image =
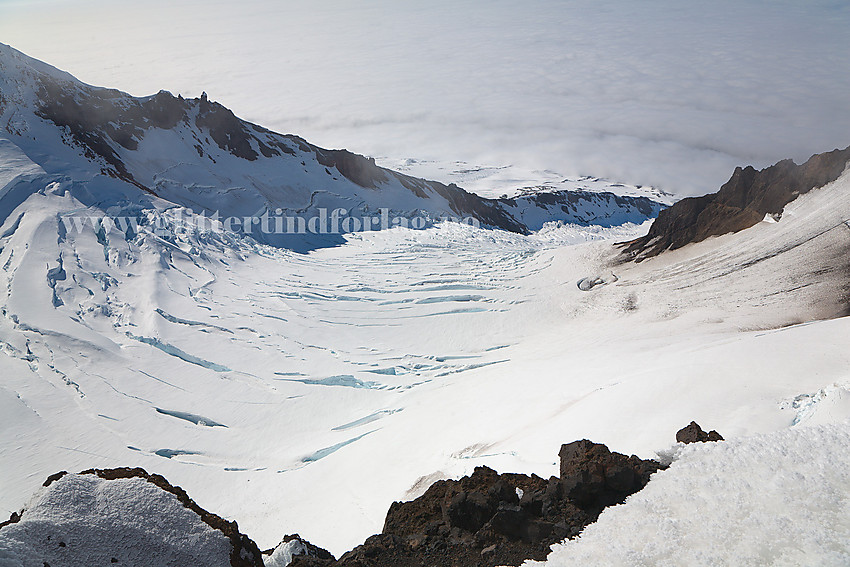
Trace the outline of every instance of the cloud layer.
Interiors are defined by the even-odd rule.
[[[193,97],[204,91],[243,117],[279,131],[297,133],[322,146],[345,147],[368,155],[554,170],[565,175],[603,176],[630,183],[654,185],[681,196],[715,191],[737,164],[764,166],[788,156],[800,161],[817,152],[850,145],[850,8],[846,3],[817,0],[807,3],[758,0],[712,2],[552,0],[531,2],[436,0],[419,7],[386,0],[300,2],[249,0],[239,3],[191,0],[182,3],[77,0],[30,2],[0,1],[0,37],[4,42],[68,71],[87,82],[146,96],[162,88]]]

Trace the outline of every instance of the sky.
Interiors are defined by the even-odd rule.
[[[320,146],[351,149],[390,164],[409,158],[475,166],[511,166],[523,171],[547,171],[566,176],[592,175],[632,184],[652,185],[681,197],[715,191],[738,165],[766,166],[789,156],[799,162],[816,153],[850,145],[850,3],[820,0],[802,2],[755,0],[674,1],[574,0],[503,1],[439,0],[414,4],[387,0],[245,1],[0,0],[0,41],[69,72],[87,83],[117,88],[141,97],[163,89],[191,97],[204,91],[242,117],[280,132],[297,134]]]

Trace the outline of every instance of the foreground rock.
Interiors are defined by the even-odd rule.
[[[421,567],[520,565],[526,559],[545,559],[550,545],[576,535],[586,526],[595,521],[605,507],[623,502],[626,497],[644,487],[653,473],[663,467],[657,462],[610,452],[606,446],[583,440],[562,446],[560,477],[542,478],[535,475],[501,474],[486,467],[477,467],[471,476],[456,480],[437,481],[424,495],[410,502],[396,502],[390,507],[382,533],[368,538],[364,544],[345,554],[337,561],[312,557],[294,557],[291,567],[341,566],[348,567]]]
[[[70,567],[90,567],[96,565],[171,565],[207,567],[263,567],[260,551],[252,540],[239,532],[237,525],[201,508],[180,488],[172,485],[160,475],[151,475],[138,467],[86,471],[79,474],[59,473],[50,477],[25,510],[0,526],[0,564],[5,566]]]
[[[49,477],[27,508],[0,525],[0,565],[24,567],[115,565],[169,565],[209,567],[263,567],[317,567],[492,567],[498,565],[519,565],[529,559],[544,560],[553,544],[577,535],[607,507],[624,502],[627,497],[645,487],[653,473],[666,467],[655,461],[612,452],[604,445],[582,440],[563,445],[560,450],[560,476],[544,479],[535,475],[500,473],[486,467],[477,467],[469,477],[435,482],[421,497],[409,502],[394,502],[388,511],[383,530],[337,560],[330,553],[294,535],[286,536],[276,548],[261,553],[253,541],[239,532],[237,525],[199,507],[182,489],[140,468],[92,469],[78,474],[58,473]],[[676,433],[678,443],[723,440],[716,430],[706,433],[694,422]]]
[[[639,261],[656,255],[668,249],[678,249],[688,244],[702,241],[709,237],[742,230],[755,225],[769,215],[775,219],[780,217],[785,206],[802,194],[836,180],[845,169],[850,158],[850,146],[848,148],[815,155],[802,165],[797,165],[791,160],[784,160],[759,171],[750,166],[736,169],[730,180],[715,193],[699,197],[683,199],[661,213],[653,223],[647,235],[624,244],[623,258]]]

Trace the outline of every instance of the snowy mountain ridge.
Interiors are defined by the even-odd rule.
[[[325,150],[293,135],[281,135],[237,118],[232,112],[203,95],[198,99],[184,99],[163,91],[149,97],[134,98],[119,91],[88,86],[5,45],[0,45],[0,121],[7,137],[49,173],[79,176],[85,180],[104,175],[133,185],[147,194],[196,212],[241,218],[273,215],[315,217],[322,210],[344,209],[343,215],[361,219],[375,216],[380,209],[401,224],[414,217],[423,217],[414,228],[423,228],[442,218],[468,219],[474,223],[520,233],[538,230],[547,222],[607,226],[641,223],[657,215],[663,205],[645,197],[621,196],[606,192],[562,191],[522,196],[511,199],[484,199],[453,185],[419,179],[379,167],[374,160],[343,150]],[[344,242],[339,233],[352,231],[351,225],[307,244],[304,239],[254,226],[240,227],[262,243],[297,248]]]

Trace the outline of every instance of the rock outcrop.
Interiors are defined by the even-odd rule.
[[[689,425],[683,428],[677,432],[676,437],[677,442],[686,444],[700,442],[706,442],[723,441],[724,439],[715,429],[707,433],[693,420]]]
[[[815,155],[802,165],[797,165],[791,160],[784,160],[759,171],[750,166],[736,168],[730,180],[715,193],[699,197],[683,199],[659,213],[646,236],[623,244],[623,259],[639,261],[655,256],[666,250],[678,249],[688,244],[702,241],[709,237],[742,230],[750,227],[761,221],[768,215],[779,219],[785,206],[800,195],[834,181],[843,173],[850,158],[850,147]]]
[[[265,567],[284,567],[290,565],[295,559],[299,559],[302,565],[312,564],[311,561],[315,560],[319,565],[335,561],[334,556],[326,550],[310,543],[302,538],[297,534],[285,535],[281,542],[273,549],[263,551]]]
[[[560,477],[542,478],[535,475],[501,474],[487,467],[477,467],[472,475],[456,480],[444,480],[434,483],[421,497],[409,502],[395,502],[389,509],[382,533],[368,538],[364,544],[345,554],[337,562],[309,557],[295,557],[291,567],[312,567],[333,565],[339,567],[425,567],[518,565],[528,559],[545,560],[551,544],[578,535],[585,526],[595,521],[605,507],[623,502],[627,496],[643,488],[652,473],[664,467],[657,462],[611,452],[606,446],[583,440],[561,446]]]

